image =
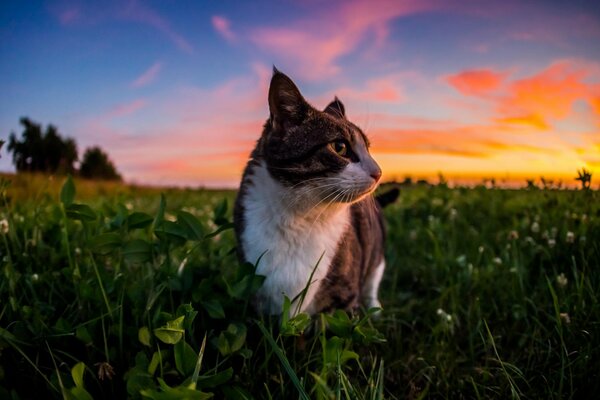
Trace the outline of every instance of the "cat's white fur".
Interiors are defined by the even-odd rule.
[[[266,276],[266,280],[257,294],[257,307],[260,312],[271,314],[281,313],[285,293],[291,300],[304,290],[313,271],[312,281],[298,310],[299,300],[292,305],[292,314],[297,311],[311,313],[315,312],[314,298],[322,281],[326,276],[333,257],[335,256],[339,241],[350,223],[349,205],[345,203],[316,203],[314,194],[305,193],[305,198],[296,190],[285,187],[272,178],[263,162],[253,169],[252,182],[248,187],[244,199],[244,215],[246,228],[241,235],[246,260],[254,263],[260,258],[257,268],[257,274]],[[356,171],[351,169],[352,179],[356,179]]]

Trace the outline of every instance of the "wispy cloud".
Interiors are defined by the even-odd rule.
[[[290,65],[295,66],[295,73],[307,79],[324,79],[336,74],[341,70],[338,61],[341,57],[349,54],[370,38],[376,46],[381,46],[389,35],[388,24],[394,19],[442,7],[442,3],[434,1],[404,2],[389,0],[380,1],[374,6],[372,2],[361,0],[353,0],[319,8],[319,12],[284,26],[274,27],[262,27],[251,29],[249,40],[262,50],[289,60]]]
[[[97,25],[116,20],[135,22],[143,24],[157,30],[167,37],[177,48],[186,53],[191,54],[195,51],[194,46],[179,32],[175,29],[167,18],[149,6],[147,2],[136,0],[127,0],[121,1],[111,0],[107,0],[103,2],[77,2],[71,5],[68,1],[61,4],[51,4],[49,7],[50,11],[58,20],[63,25]]]
[[[163,66],[161,62],[156,62],[152,65],[132,82],[131,87],[138,88],[146,86],[155,81]]]
[[[58,18],[61,24],[63,25],[67,25],[71,24],[75,22],[80,18],[81,14],[79,8],[74,7],[70,7],[62,10],[58,12]]]
[[[130,102],[119,104],[115,106],[105,113],[103,118],[110,119],[128,116],[135,113],[140,110],[147,106],[147,102],[145,99],[137,99]]]
[[[170,23],[167,19],[151,8],[148,5],[137,0],[129,0],[117,11],[120,18],[140,22],[148,25],[158,30],[164,34],[181,50],[190,54],[194,52],[194,48],[190,42],[179,33],[172,28]]]
[[[460,92],[466,95],[483,95],[491,92],[499,88],[508,74],[503,72],[498,72],[488,69],[483,69],[479,70],[471,70],[463,71],[457,74],[451,75],[446,78],[449,83]]]
[[[231,25],[230,21],[226,18],[221,16],[216,15],[211,18],[212,25],[215,30],[223,37],[228,41],[232,42],[236,40],[236,35],[231,29]]]

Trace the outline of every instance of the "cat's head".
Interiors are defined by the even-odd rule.
[[[317,201],[347,203],[358,201],[374,191],[381,176],[381,169],[369,153],[369,141],[363,132],[346,118],[344,106],[337,97],[322,111],[316,109],[307,102],[291,79],[284,74],[274,69],[269,91],[269,100],[270,117],[266,124],[261,141],[262,154],[271,176],[284,186],[310,195]]]

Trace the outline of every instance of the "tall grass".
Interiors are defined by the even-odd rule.
[[[403,189],[399,202],[386,209],[388,265],[380,296],[385,310],[374,319],[372,309],[353,315],[340,311],[311,319],[304,315],[265,319],[253,313],[249,300],[265,279],[254,274],[254,266],[237,262],[229,206],[236,193],[169,189],[162,198],[158,190],[81,182],[63,184],[65,180],[19,176],[2,179],[0,221],[0,397],[15,398],[281,398],[339,398],[356,399],[409,398],[578,398],[600,390],[600,203],[596,191],[518,190],[416,186]]]

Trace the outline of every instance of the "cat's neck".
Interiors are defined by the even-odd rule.
[[[321,201],[317,200],[319,194],[317,190],[306,189],[305,187],[288,187],[281,184],[271,176],[264,162],[260,160],[253,168],[251,186],[246,203],[246,208],[250,207],[256,211],[262,210],[266,219],[276,220],[282,227],[288,225],[298,228],[311,228],[305,224],[313,225],[321,224],[348,214],[349,204],[339,202]]]
[[[312,276],[311,284],[306,294],[301,310],[312,312],[314,296],[326,275],[339,243],[350,222],[350,210],[348,204],[322,204],[293,196],[293,188],[284,187],[271,176],[264,164],[258,163],[252,167],[251,178],[244,190],[243,202],[245,227],[240,237],[246,259],[254,264],[260,259],[257,268],[257,273],[268,277],[259,293],[256,306],[263,312],[271,314],[280,312],[282,308],[283,293],[291,299],[296,297],[308,284],[308,280]]]

